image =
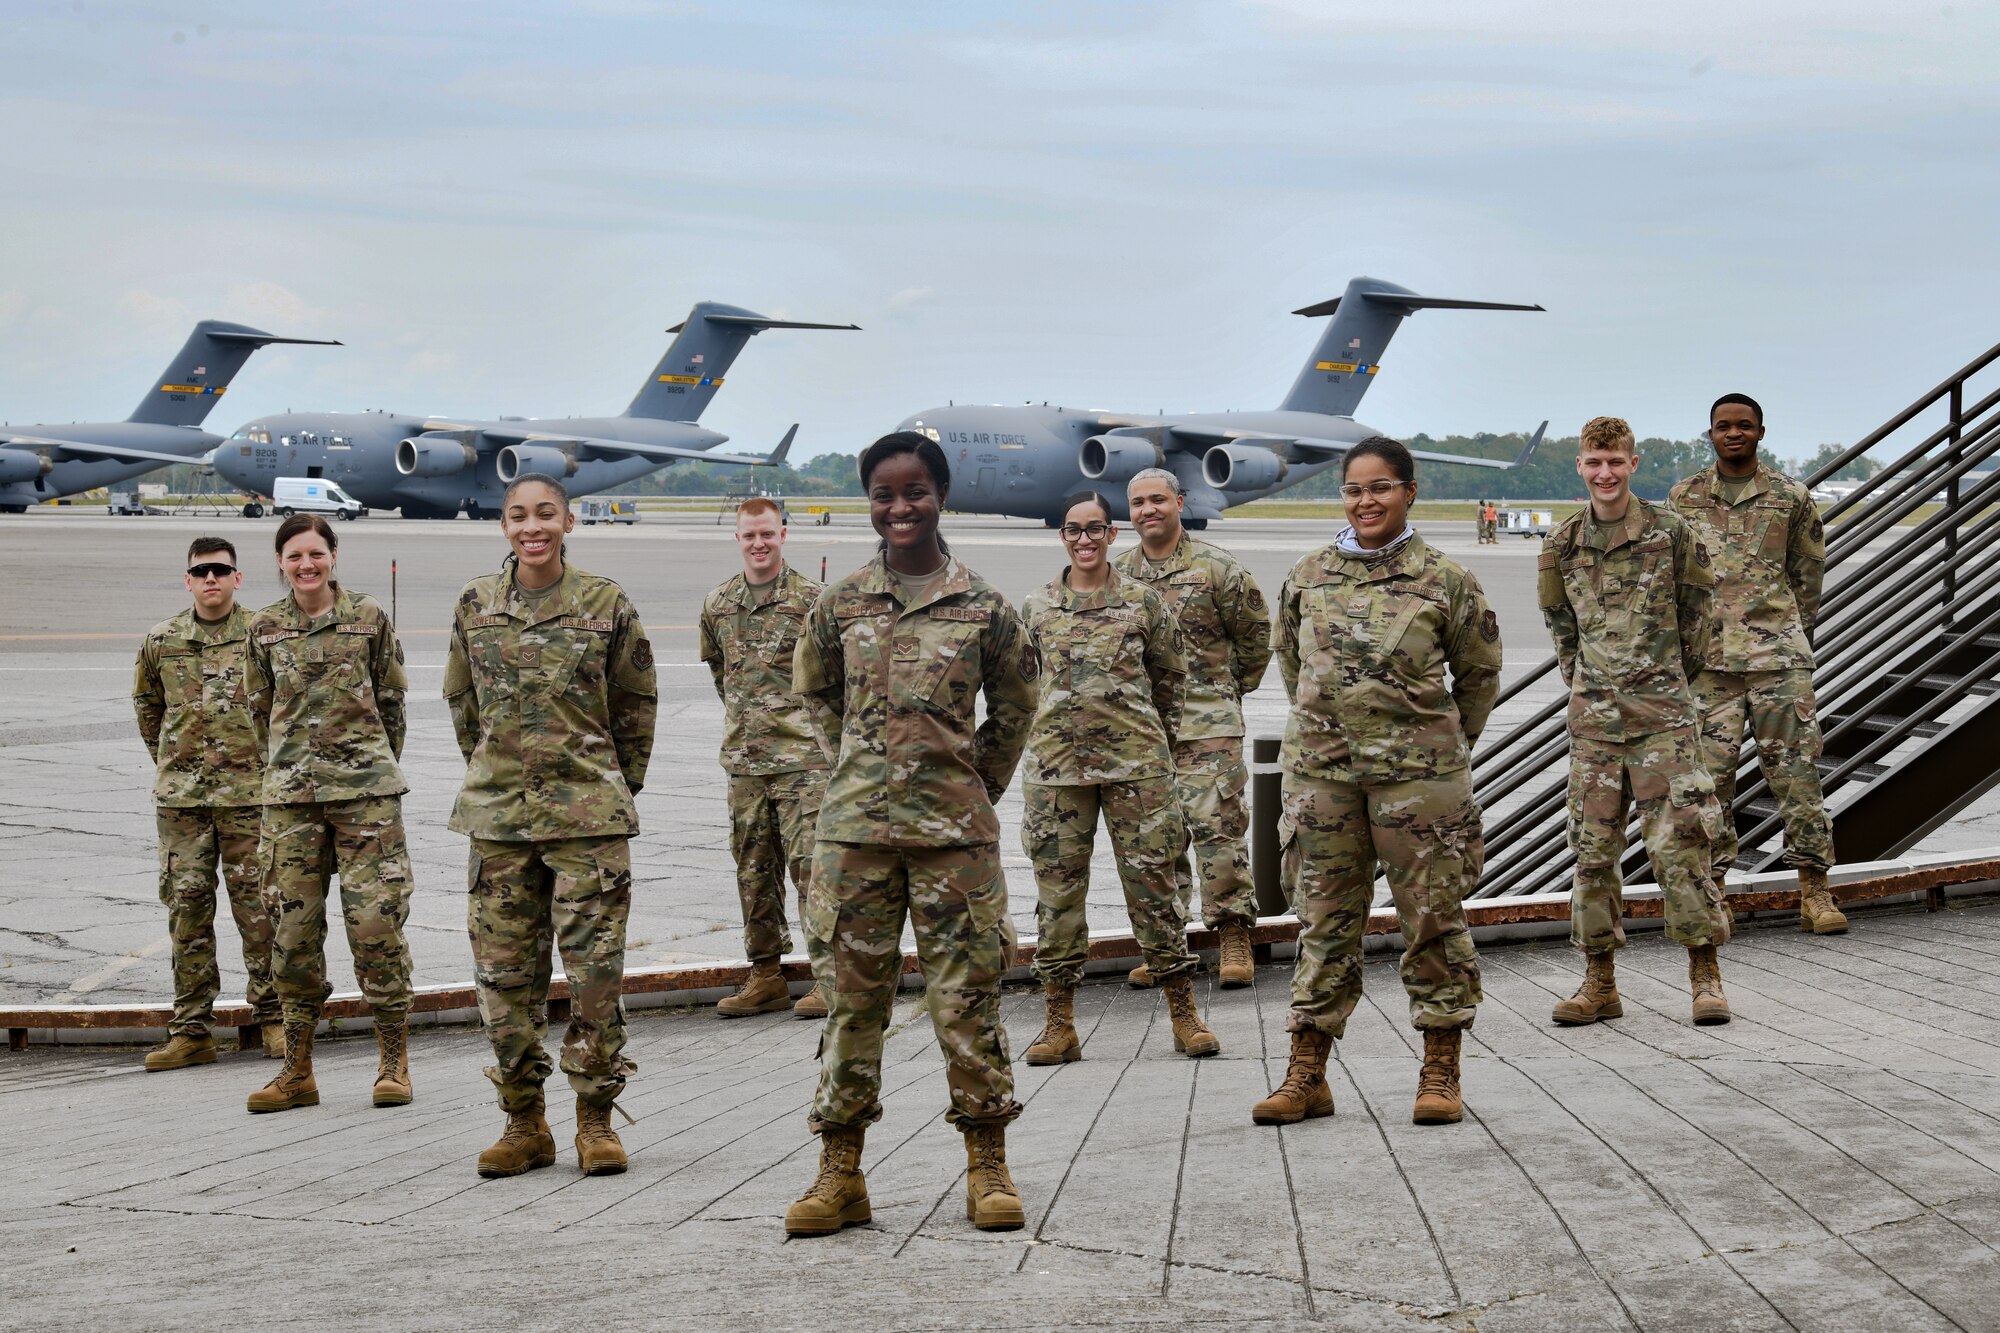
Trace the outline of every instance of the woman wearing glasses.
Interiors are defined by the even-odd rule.
[[[1301,928],[1288,1024],[1292,1039],[1289,1070],[1280,1088],[1252,1108],[1256,1123],[1287,1123],[1334,1113],[1325,1064],[1362,992],[1361,945],[1378,868],[1386,871],[1405,944],[1400,973],[1426,1050],[1412,1120],[1423,1125],[1459,1121],[1459,1042],[1482,996],[1477,957],[1463,918],[1461,897],[1476,883],[1483,859],[1481,816],[1470,791],[1469,752],[1496,701],[1502,656],[1497,620],[1473,575],[1428,545],[1406,519],[1418,492],[1411,453],[1397,441],[1375,436],[1352,447],[1343,460],[1342,496],[1348,523],[1332,542],[1295,565],[1280,596],[1277,657],[1292,706],[1284,740],[1281,846]]]
[[[1167,994],[1175,1047],[1192,1057],[1217,1054],[1221,1045],[1197,1014],[1191,986],[1196,961],[1186,942],[1186,919],[1177,894],[1173,862],[1185,835],[1174,785],[1173,745],[1180,721],[1188,668],[1173,615],[1160,595],[1142,581],[1119,575],[1108,559],[1117,533],[1103,495],[1087,489],[1067,496],[1060,536],[1070,560],[1067,568],[1023,604],[1030,640],[1043,662],[1043,681],[1024,766],[1023,850],[1033,863],[1038,887],[1038,942],[1034,970],[1045,991],[1045,1027],[1023,1056],[1030,1065],[1058,1064],[1082,1059],[1081,1042],[1074,1025],[1073,1000],[1088,953],[1086,906],[1095,834],[1100,815],[1109,832],[1132,925],[1152,976]]]

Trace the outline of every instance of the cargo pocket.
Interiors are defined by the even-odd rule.
[[[835,939],[839,921],[839,904],[831,890],[821,886],[819,875],[815,874],[808,888],[802,912],[804,929],[814,938],[829,944]]]
[[[1673,822],[1676,828],[1699,834],[1713,844],[1720,836],[1720,819],[1713,782],[1708,773],[1698,770],[1677,775],[1670,780],[1670,798],[1673,809]]]
[[[1278,818],[1276,831],[1278,842],[1280,891],[1294,915],[1298,913],[1297,891],[1300,877],[1301,864],[1296,825],[1287,809]]]
[[[158,857],[159,861],[158,883],[159,897],[162,904],[170,906],[174,903],[174,871],[175,855],[167,846],[163,845],[159,849]]]

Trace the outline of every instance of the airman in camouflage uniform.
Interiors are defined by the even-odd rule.
[[[1712,855],[1713,877],[1720,884],[1737,855],[1737,831],[1732,809],[1745,723],[1755,739],[1759,763],[1786,829],[1785,861],[1801,878],[1801,925],[1817,933],[1841,933],[1848,924],[1827,893],[1825,877],[1833,858],[1831,827],[1823,803],[1818,765],[1821,742],[1812,678],[1812,631],[1819,604],[1825,556],[1824,531],[1816,505],[1803,484],[1757,461],[1752,441],[1748,476],[1725,477],[1714,464],[1673,487],[1669,503],[1692,525],[1714,560],[1716,581],[1707,654],[1695,684],[1706,763],[1715,783],[1722,819]],[[1739,398],[1718,403],[1712,414],[1719,424]]]
[[[1322,1076],[1330,1042],[1341,1037],[1362,990],[1362,942],[1378,871],[1386,871],[1405,945],[1401,968],[1412,1023],[1426,1038],[1426,1081],[1419,1079],[1418,1121],[1457,1121],[1457,1044],[1482,998],[1479,964],[1460,904],[1478,880],[1483,858],[1482,822],[1469,779],[1470,747],[1483,730],[1497,696],[1502,654],[1498,624],[1475,577],[1405,526],[1405,536],[1369,552],[1333,543],[1302,559],[1290,572],[1279,598],[1277,660],[1292,707],[1282,747],[1283,809],[1279,830],[1285,875],[1301,925],[1287,1028],[1294,1034],[1294,1071],[1252,1118],[1273,1124],[1333,1110]],[[1286,1095],[1295,1073],[1303,1081],[1296,1098]]]
[[[1195,969],[1173,871],[1174,858],[1186,842],[1173,781],[1173,738],[1182,713],[1187,667],[1172,613],[1148,585],[1107,568],[1105,586],[1085,593],[1071,588],[1067,570],[1028,598],[1022,610],[1030,644],[1042,662],[1042,684],[1024,769],[1023,850],[1033,863],[1038,885],[1036,975],[1046,990],[1047,1023],[1023,1057],[1031,1064],[1055,1064],[1082,1058],[1073,1020],[1073,998],[1088,956],[1086,905],[1096,828],[1100,814],[1110,835],[1131,922],[1153,980],[1168,989],[1179,1049],[1191,1055],[1214,1055],[1221,1047],[1194,1010],[1190,979]]]
[[[793,947],[786,919],[784,880],[787,867],[800,900],[802,921],[810,877],[815,825],[825,791],[828,765],[805,702],[791,693],[791,662],[805,618],[819,592],[819,584],[784,564],[772,583],[755,587],[740,573],[707,595],[699,620],[701,656],[709,665],[726,715],[720,762],[729,776],[730,835],[745,926],[744,946],[753,971],[742,991],[717,1006],[724,1016],[768,1012],[791,1004],[778,960]],[[804,1017],[823,1017],[832,992],[831,959],[822,943],[808,930],[804,937],[817,986],[794,1009]]]
[[[148,1070],[172,1069],[215,1060],[211,1026],[220,977],[214,925],[218,866],[242,945],[247,999],[269,1055],[282,1055],[281,1011],[271,977],[272,922],[259,876],[258,844],[264,772],[245,692],[249,614],[232,596],[238,573],[227,578],[227,612],[219,619],[203,619],[192,606],[151,629],[138,652],[132,694],[139,730],[157,769],[153,792],[159,838],[161,900],[168,909],[175,1001],[168,1042],[146,1056]],[[234,551],[219,545],[190,554],[191,562],[226,553],[234,566]]]
[[[374,1094],[377,1106],[409,1102],[406,1017],[413,999],[410,955],[403,932],[413,885],[399,798],[408,789],[398,764],[406,732],[404,654],[381,604],[333,584],[333,606],[319,616],[308,616],[291,595],[260,610],[251,621],[247,695],[266,762],[261,848],[264,882],[275,912],[273,975],[286,1022],[287,1066],[270,1087],[252,1096],[252,1110],[277,1110],[318,1103],[309,1058],[321,1007],[332,990],[325,969],[326,912],[330,878],[338,870],[341,906],[358,984],[373,1013],[383,1059]]]
[[[1156,560],[1137,547],[1116,558],[1118,572],[1151,585],[1174,611],[1190,663],[1185,702],[1175,753],[1178,791],[1201,881],[1202,920],[1221,934],[1223,985],[1250,985],[1252,969],[1249,929],[1257,914],[1246,841],[1249,824],[1241,699],[1257,688],[1270,662],[1270,613],[1264,596],[1246,568],[1224,549],[1182,532],[1170,551]],[[1189,853],[1184,848],[1175,865],[1184,910],[1192,905],[1193,885]],[[1143,967],[1132,975],[1134,985],[1153,984]]]
[[[1647,854],[1663,895],[1668,939],[1689,948],[1696,1022],[1728,1021],[1714,950],[1729,938],[1732,920],[1711,872],[1711,848],[1721,820],[1713,783],[1703,762],[1692,681],[1705,659],[1711,627],[1710,604],[1715,578],[1708,552],[1684,519],[1625,491],[1628,504],[1616,520],[1598,520],[1589,507],[1568,518],[1546,537],[1538,562],[1538,596],[1570,694],[1568,726],[1570,744],[1569,813],[1571,844],[1577,858],[1572,904],[1572,942],[1589,956],[1589,971],[1578,995],[1556,1005],[1556,1022],[1589,1022],[1622,1014],[1612,971],[1612,952],[1623,945],[1621,871],[1628,811],[1636,801]],[[1598,418],[1586,426],[1579,463],[1597,454],[1632,454],[1630,428],[1616,418]]]
[[[635,1067],[622,1053],[626,1042],[622,987],[632,884],[629,841],[639,830],[634,798],[644,784],[654,737],[658,693],[652,649],[637,612],[617,583],[564,563],[556,585],[524,593],[511,555],[501,571],[466,584],[456,605],[442,690],[468,770],[448,826],[470,837],[468,924],[482,1016],[497,1062],[486,1070],[510,1124],[536,1142],[547,1137],[543,1086],[553,1067],[545,1046],[551,961],[558,952],[572,991],[560,1065],[577,1097],[580,1135],[599,1116],[608,1130],[611,1109]],[[514,1152],[506,1136],[479,1161],[482,1176],[512,1175],[553,1161],[553,1150]],[[578,1153],[588,1174],[613,1173],[626,1165],[612,1139],[600,1163],[585,1141]]]

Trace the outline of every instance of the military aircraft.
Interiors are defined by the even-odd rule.
[[[206,319],[198,324],[155,388],[149,391],[126,422],[0,427],[0,512],[21,513],[31,504],[91,490],[151,471],[165,464],[199,462],[201,454],[222,442],[220,436],[199,429],[240,368],[257,348],[272,344],[339,345],[326,341],[280,337],[238,324]]]
[[[943,446],[954,473],[948,504],[953,510],[1060,521],[1062,497],[1089,483],[1101,483],[1118,519],[1128,518],[1124,484],[1144,468],[1165,467],[1176,474],[1186,497],[1184,524],[1197,530],[1228,508],[1279,492],[1333,466],[1351,445],[1380,432],[1355,421],[1352,414],[1380,368],[1380,356],[1404,317],[1423,309],[1543,310],[1541,306],[1429,298],[1382,280],[1358,276],[1340,297],[1294,311],[1303,317],[1334,316],[1282,404],[1276,410],[1153,415],[1042,406],[953,406],[931,409],[906,419],[899,428],[922,432]],[[1510,461],[1413,450],[1419,460],[1505,470],[1523,467],[1542,439],[1538,429],[1518,458]]]
[[[251,495],[270,497],[277,477],[327,478],[367,507],[399,510],[405,519],[452,519],[462,510],[473,518],[498,518],[504,486],[523,473],[543,473],[562,479],[573,496],[609,489],[680,460],[759,466],[777,465],[786,455],[797,426],[766,456],[713,453],[729,437],[694,424],[722,384],[726,371],[751,337],[767,329],[857,329],[853,324],[822,324],[773,319],[732,306],[705,302],[695,305],[686,321],[668,330],[677,337],[622,415],[596,418],[470,420],[390,413],[288,413],[247,423],[211,454],[208,461],[218,473]],[[255,501],[245,506],[246,517],[262,513]]]

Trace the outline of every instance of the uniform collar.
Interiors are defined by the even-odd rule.
[[[948,551],[943,576],[939,583],[935,585],[929,598],[903,606],[902,611],[907,613],[955,595],[970,592],[970,572]],[[901,585],[896,575],[889,570],[886,563],[886,552],[879,552],[862,579],[861,589],[868,593],[888,595],[900,601]]]
[[[565,557],[562,576],[552,592],[537,605],[522,596],[515,581],[516,559],[511,553],[504,562],[500,576],[493,584],[483,611],[488,614],[503,615],[533,625],[563,616],[578,614],[575,605],[580,582],[580,572]]]
[[[321,617],[309,617],[298,604],[295,597],[289,590],[278,606],[276,618],[286,627],[303,630],[322,620],[336,622],[351,620],[356,609],[352,597],[340,584],[337,579],[331,582],[336,594],[331,609]]]
[[[1139,566],[1151,574],[1174,573],[1186,568],[1191,558],[1191,537],[1184,528],[1173,549],[1165,556],[1157,560],[1147,556],[1142,546],[1138,552]]]
[[[753,600],[755,593],[746,573],[740,572],[733,579],[732,598],[740,607],[754,609],[756,604]],[[790,590],[795,579],[799,577],[789,563],[781,560],[780,568],[773,581],[775,595],[782,595]]]
[[[1603,527],[1609,535],[1609,544],[1599,549],[1607,552],[1637,541],[1656,525],[1651,505],[1637,495],[1631,495],[1627,515],[1616,525],[1600,525],[1586,504],[1585,537],[1595,527]]]
[[[185,608],[172,623],[172,635],[185,641],[215,646],[248,638],[249,612],[239,601],[233,605],[230,613],[217,625],[205,626],[196,616],[192,606]]]
[[[1126,598],[1124,580],[1115,567],[1109,567],[1109,578],[1103,587],[1088,593],[1078,593],[1068,584],[1067,568],[1049,583],[1046,590],[1052,603],[1069,610],[1087,610],[1122,604]]]
[[[1419,532],[1411,528],[1409,538],[1386,557],[1375,561],[1349,554],[1331,543],[1322,549],[1321,561],[1323,569],[1330,573],[1338,573],[1359,582],[1386,581],[1420,568],[1430,560],[1430,549]]]
[[[1712,463],[1695,476],[1695,485],[1704,501],[1729,505],[1722,493],[1723,479],[1716,464]],[[1760,453],[1756,466],[1744,489],[1737,497],[1735,504],[1743,504],[1769,492],[1772,488]]]

